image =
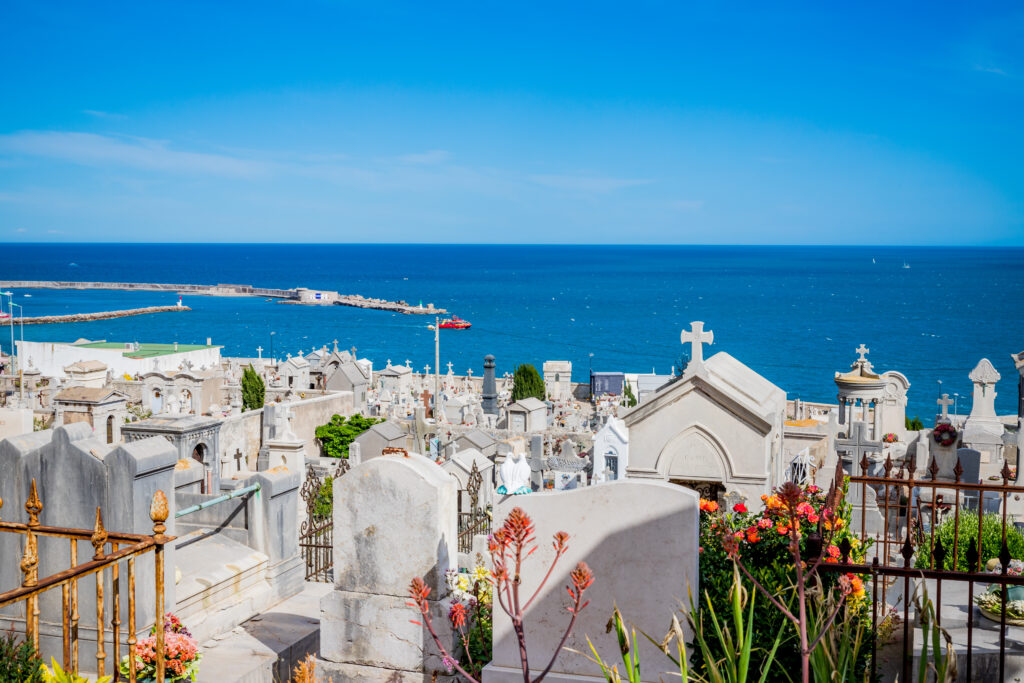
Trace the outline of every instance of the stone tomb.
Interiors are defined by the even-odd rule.
[[[115,446],[103,444],[87,424],[79,423],[0,441],[0,498],[4,499],[3,520],[22,523],[29,521],[24,507],[34,478],[43,508],[39,517],[41,525],[91,529],[99,506],[106,530],[125,533],[153,534],[149,510],[155,491],[164,491],[168,499],[167,535],[176,535],[173,481],[176,452],[166,440],[152,438]],[[40,641],[44,662],[52,656],[61,661],[62,645],[61,591],[57,589],[43,593],[40,602]],[[136,624],[139,636],[147,633],[155,617],[154,554],[148,553],[136,559]],[[90,577],[79,581],[79,612],[80,662],[95,662],[96,622],[95,581]],[[22,575],[19,565],[24,535],[0,532],[0,593],[21,585]],[[38,537],[40,579],[70,568],[68,540],[60,538]],[[171,611],[175,603],[175,546],[166,547],[165,603]],[[24,602],[0,611],[0,630],[24,631]],[[123,568],[120,588],[122,653],[127,651],[128,589]],[[105,572],[106,619],[113,617],[110,571]],[[94,550],[88,539],[78,542],[78,563],[92,557]],[[109,665],[112,654],[112,634],[108,623],[105,632]]]
[[[321,600],[321,661],[317,667],[327,681],[382,681],[393,682],[430,680],[429,672],[443,668],[427,630],[409,620],[419,621],[417,609],[407,606],[410,580],[420,576],[429,588],[434,623],[448,643],[446,607],[442,602],[447,593],[445,574],[449,568],[457,568],[456,481],[423,455],[385,455],[364,462],[345,475],[334,480],[334,590]]]
[[[656,639],[664,634],[681,601],[686,602],[688,588],[698,595],[698,495],[690,490],[662,482],[628,480],[570,491],[507,497],[497,505],[493,524],[500,525],[514,506],[522,507],[535,522],[538,549],[525,563],[521,595],[531,596],[550,565],[554,552],[550,539],[558,530],[569,533],[568,552],[562,557],[540,595],[527,609],[524,621],[533,677],[539,674],[549,660],[568,623],[566,585],[570,585],[569,574],[579,561],[587,562],[596,579],[585,595],[591,604],[581,612],[566,647],[588,653],[587,635],[605,661],[621,661],[616,638],[604,630],[617,600],[626,620]],[[517,683],[523,680],[517,642],[509,619],[499,607],[494,607],[493,658],[483,673],[486,683]],[[605,680],[596,666],[583,655],[563,650],[545,680],[555,683]],[[644,681],[657,681],[671,665],[663,653],[640,636],[638,647]]]
[[[218,458],[221,419],[190,415],[179,417],[156,417],[122,426],[122,437],[128,443],[156,436],[164,437],[173,445],[177,453],[177,459],[193,459],[203,464],[206,474],[206,479],[200,490],[204,493],[220,493],[221,468]]]

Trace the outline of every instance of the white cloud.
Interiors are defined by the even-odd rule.
[[[18,233],[23,233],[27,232],[27,229],[22,227],[23,228],[18,228],[14,231]]]
[[[87,109],[82,111],[82,113],[96,118],[120,120],[127,118],[124,115],[107,112],[96,110]]]
[[[442,163],[448,160],[451,156],[449,152],[444,150],[431,150],[423,153],[417,153],[407,154],[399,157],[399,161],[409,164],[428,165],[433,165]]]
[[[597,192],[602,193],[635,186],[650,184],[655,181],[648,179],[632,179],[592,176],[582,176],[548,174],[544,175],[534,175],[528,176],[529,181],[552,188],[589,192]]]
[[[23,131],[0,136],[0,153],[52,158],[89,166],[123,166],[147,170],[181,173],[197,173],[236,177],[254,177],[269,174],[273,165],[264,162],[213,154],[178,151],[169,148],[167,142],[143,138],[127,140],[89,133],[43,131]]]

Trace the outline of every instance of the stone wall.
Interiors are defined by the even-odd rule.
[[[315,431],[316,427],[327,424],[335,414],[347,417],[354,413],[352,392],[338,392],[323,396],[282,404],[281,406],[290,410],[294,416],[291,422],[291,431],[304,443],[307,457],[321,456],[315,441]]]
[[[234,455],[238,449],[243,453],[249,470],[255,471],[257,467],[257,458],[261,444],[262,425],[264,409],[257,409],[224,418],[220,430],[220,447],[219,460],[225,467],[227,472],[234,473],[236,466]]]

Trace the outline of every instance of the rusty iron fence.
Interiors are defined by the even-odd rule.
[[[300,489],[300,493],[305,505],[305,517],[300,526],[299,547],[305,563],[305,577],[306,581],[329,582],[333,581],[333,507],[332,498],[323,493],[325,484],[329,485],[329,481],[344,475],[352,467],[347,459],[342,457],[332,475],[321,477],[312,466],[307,466],[305,481]]]
[[[473,461],[467,481],[467,487],[458,492],[458,552],[467,553],[472,551],[473,537],[478,534],[487,535],[491,530],[491,518],[490,511],[482,508],[479,502],[483,479],[475,461]],[[469,509],[464,511],[464,506]]]
[[[972,681],[988,675],[975,666],[975,633],[981,613],[976,617],[975,592],[979,584],[994,585],[999,596],[998,680],[1005,680],[1007,645],[1007,587],[1024,585],[1024,575],[1010,573],[1012,556],[1007,541],[1007,529],[1016,530],[1008,518],[1009,496],[1024,494],[1024,488],[1011,483],[1012,472],[1005,462],[998,476],[985,481],[963,481],[965,469],[959,456],[951,471],[942,474],[934,456],[923,474],[918,472],[914,455],[896,464],[890,456],[882,463],[873,463],[864,455],[859,464],[861,473],[845,476],[846,496],[858,486],[860,494],[851,511],[859,511],[859,521],[851,531],[867,549],[858,562],[851,557],[853,545],[847,538],[839,546],[841,557],[837,563],[821,565],[823,570],[861,574],[869,581],[872,604],[872,624],[879,625],[881,611],[899,610],[902,601],[902,680],[910,680],[915,650],[911,637],[912,623],[921,616],[911,612],[912,581],[928,581],[935,589],[928,594],[935,606],[936,625],[942,626],[943,582],[967,585],[967,612],[965,652],[957,651],[957,660],[965,663],[960,680]],[[986,517],[999,520],[1000,544],[994,571],[984,571],[983,526]],[[882,517],[881,529],[872,534],[866,527],[869,512],[867,486],[875,492],[878,511]],[[954,537],[950,548],[937,531],[948,521]],[[871,679],[876,681],[877,643],[872,642]],[[840,466],[834,486],[844,486],[844,472]],[[903,591],[891,590],[900,582]]]
[[[121,563],[127,563],[127,641],[129,661],[134,661],[136,653],[136,559],[151,551],[155,553],[155,613],[159,620],[164,613],[164,547],[175,538],[165,535],[168,506],[165,494],[158,490],[151,501],[150,514],[153,524],[153,535],[108,532],[103,526],[101,509],[97,507],[94,529],[42,526],[38,520],[43,507],[33,478],[25,509],[28,514],[28,524],[0,521],[0,532],[20,534],[25,537],[20,566],[23,577],[20,587],[0,593],[0,609],[24,602],[26,639],[39,647],[40,596],[47,591],[61,589],[61,631],[63,668],[76,674],[79,670],[79,581],[95,575],[96,621],[96,672],[103,678],[107,669],[105,643],[106,623],[104,589],[105,573],[109,572],[112,584],[112,610],[109,623],[112,636],[114,681],[119,679],[118,663],[121,657]],[[39,537],[69,538],[69,569],[42,578],[38,575]],[[156,681],[161,683],[165,681],[164,630],[158,627],[155,631]],[[94,549],[93,557],[79,564],[78,541],[89,541]],[[130,667],[129,680],[135,683],[136,674],[134,667]]]

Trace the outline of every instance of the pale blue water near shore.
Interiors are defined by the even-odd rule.
[[[473,322],[472,330],[443,332],[442,363],[453,362],[455,373],[482,372],[482,356],[494,353],[501,373],[524,361],[539,365],[546,359],[571,359],[576,381],[586,381],[591,360],[595,369],[667,373],[682,353],[678,332],[692,320],[703,320],[715,334],[715,344],[704,353],[729,352],[789,392],[792,399],[835,401],[834,371],[848,368],[858,344],[865,343],[877,370],[901,370],[911,381],[909,412],[928,420],[934,413],[939,379],[947,393],[960,392],[960,412],[969,411],[971,386],[967,375],[981,357],[988,357],[1003,376],[996,403],[1000,413],[1015,413],[1018,377],[1008,354],[1024,350],[1024,248],[738,247],[632,246],[8,244],[0,246],[0,279],[140,281],[195,283],[241,283],[272,287],[305,286],[441,306]],[[26,340],[72,341],[78,338],[199,343],[210,337],[229,355],[255,356],[257,345],[267,354],[272,340],[279,355],[330,343],[333,338],[382,364],[410,359],[418,370],[433,362],[433,336],[426,317],[340,307],[307,307],[277,304],[257,298],[183,297],[194,311],[73,324],[24,327]],[[151,292],[39,290],[15,292],[27,316],[77,313],[175,303],[176,295]],[[5,352],[10,342],[6,329],[0,335]]]

